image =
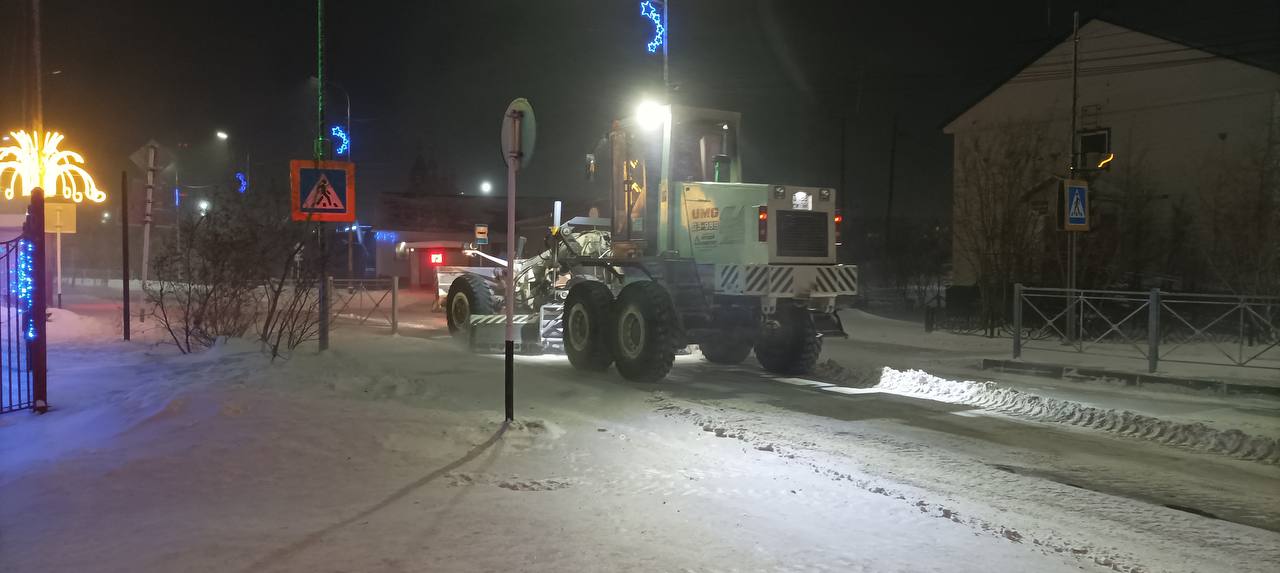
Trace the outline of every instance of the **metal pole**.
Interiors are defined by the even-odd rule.
[[[43,81],[42,66],[42,47],[40,13],[40,0],[32,0],[31,6],[32,14],[32,55],[34,99],[32,109],[32,117],[33,137],[39,138],[43,130],[42,85]]]
[[[513,321],[514,307],[515,250],[516,227],[515,222],[516,194],[516,175],[522,155],[521,145],[521,127],[522,113],[515,110],[512,114],[512,144],[514,148],[508,161],[507,234],[506,241],[507,253],[506,292],[504,301],[506,322],[505,357],[505,419],[509,421],[514,420],[513,383],[514,325]]]
[[[1019,359],[1022,351],[1022,307],[1023,285],[1020,283],[1015,283],[1013,297],[1013,308],[1012,310],[1014,330],[1013,335],[1013,359]]]
[[[157,149],[155,145],[149,145],[147,149],[146,191],[144,208],[142,258],[141,277],[141,286],[145,290],[148,284],[149,249],[149,240],[152,222],[152,215],[155,167]],[[145,319],[140,308],[140,321]]]
[[[1149,312],[1148,329],[1148,363],[1149,372],[1154,373],[1158,369],[1159,352],[1160,330],[1161,298],[1161,294],[1159,288],[1154,288],[1150,291],[1148,303]]]
[[[130,310],[131,297],[129,275],[129,249],[128,226],[128,176],[126,171],[122,171],[121,175],[120,196],[120,221],[122,229],[122,291],[123,313],[123,338],[126,342],[130,339],[131,315]]]
[[[62,213],[60,208],[56,214],[55,229],[56,244],[55,257],[55,274],[57,302],[57,308],[63,309],[62,298],[62,240],[61,223]]]
[[[391,277],[392,281],[391,286],[391,331],[393,335],[398,333],[398,289],[399,277],[397,275]]]
[[[327,253],[326,224],[321,222],[318,226],[320,276],[318,298],[319,313],[318,336],[319,351],[326,351],[329,347],[329,300],[331,288],[330,279],[327,274]],[[317,0],[317,137],[314,148],[315,158],[318,162],[325,159],[324,110],[324,0]]]
[[[895,174],[896,152],[898,132],[898,115],[896,111],[892,117],[892,126],[890,148],[890,156],[888,165],[889,175],[885,222],[885,249],[886,255],[890,252],[892,237],[892,217],[895,181]]]
[[[663,9],[662,22],[664,27],[662,49],[663,47],[663,72],[664,94],[665,103],[670,105],[670,87],[668,63],[668,51],[670,35],[669,12],[669,6],[670,0],[663,0]]]
[[[1070,152],[1069,179],[1074,179],[1077,165],[1077,132],[1078,83],[1079,27],[1079,12],[1075,11],[1073,15],[1072,91],[1070,116]],[[1077,281],[1076,273],[1077,247],[1077,231],[1068,231],[1068,286],[1067,332],[1069,341],[1073,343],[1078,337],[1076,299],[1075,292]],[[1067,204],[1062,208],[1069,209]]]

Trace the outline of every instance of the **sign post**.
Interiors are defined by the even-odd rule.
[[[514,388],[513,379],[514,327],[513,316],[514,310],[515,246],[516,228],[515,224],[516,198],[516,176],[520,167],[527,166],[533,154],[535,135],[535,124],[533,111],[527,99],[519,98],[512,101],[504,114],[501,132],[501,142],[503,155],[508,167],[507,209],[507,270],[505,278],[505,310],[506,326],[505,349],[505,419],[511,422],[514,418]]]
[[[120,198],[120,222],[122,230],[122,278],[123,290],[122,294],[123,312],[123,340],[130,341],[130,326],[131,320],[130,309],[131,295],[130,288],[129,265],[128,208],[128,173],[122,170],[121,175]]]
[[[1088,183],[1081,180],[1067,179],[1062,181],[1060,207],[1061,214],[1060,225],[1068,234],[1068,305],[1066,314],[1067,322],[1066,328],[1067,342],[1074,344],[1078,333],[1078,310],[1075,290],[1077,270],[1076,266],[1078,233],[1088,231],[1090,227]]]
[[[322,352],[328,348],[329,296],[325,242],[325,222],[353,222],[355,218],[355,163],[344,161],[316,160],[290,160],[291,218],[295,221],[311,221],[318,222],[320,257],[322,266],[319,281],[319,348]]]
[[[62,234],[76,234],[76,203],[57,200],[53,201],[46,199],[44,210],[46,225],[52,222],[53,231],[55,235],[55,287],[54,291],[57,308],[62,308]]]

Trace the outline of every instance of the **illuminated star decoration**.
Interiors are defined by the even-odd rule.
[[[335,154],[340,155],[346,154],[349,151],[350,143],[349,135],[345,132],[341,126],[335,125],[331,129],[331,135],[340,141],[338,147],[334,150]]]
[[[665,28],[661,14],[655,6],[652,0],[646,0],[640,3],[641,15],[652,21],[654,25],[655,33],[654,37],[647,45],[648,52],[655,53],[665,40]]]
[[[241,172],[236,172],[235,177],[239,182],[238,192],[243,194],[247,191],[248,187],[248,181],[245,173]]]
[[[60,196],[77,204],[86,199],[95,203],[102,203],[106,198],[106,193],[97,188],[91,176],[79,165],[85,162],[80,154],[58,148],[65,136],[56,132],[44,133],[42,144],[40,135],[19,131],[8,134],[17,145],[0,147],[0,186],[6,199],[12,199],[19,194],[24,197],[29,196],[34,188],[43,188],[46,197]]]

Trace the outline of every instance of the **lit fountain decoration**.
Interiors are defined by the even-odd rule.
[[[65,136],[56,132],[43,133],[43,145],[39,134],[18,131],[9,133],[17,145],[0,147],[0,186],[6,199],[10,200],[19,194],[28,198],[36,187],[43,188],[46,197],[60,196],[77,204],[86,200],[101,204],[106,198],[106,193],[98,189],[89,173],[80,166],[85,162],[81,155],[73,151],[58,149]]]

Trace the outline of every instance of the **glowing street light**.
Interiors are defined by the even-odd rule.
[[[196,204],[200,212],[201,216],[205,216],[210,208],[212,206],[208,200],[202,199]]]
[[[228,140],[229,136],[227,132],[221,131],[217,131],[215,135],[220,140],[224,140],[222,141]]]
[[[482,193],[487,194],[492,191],[492,184],[488,181],[483,181],[480,185],[480,189]]]
[[[670,111],[668,106],[665,106],[652,101],[643,101],[636,109],[636,119],[640,127],[645,130],[652,130],[665,124],[669,117]]]
[[[102,203],[106,198],[106,193],[97,188],[91,176],[80,165],[84,163],[83,157],[76,152],[58,149],[65,136],[56,132],[35,134],[19,131],[10,133],[8,139],[16,141],[16,145],[0,147],[0,186],[6,199],[12,199],[18,195],[29,197],[35,188],[42,188],[46,197],[60,196],[72,202],[79,203],[86,199],[95,203]]]

